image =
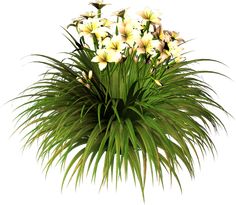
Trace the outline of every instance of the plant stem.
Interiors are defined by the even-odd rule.
[[[145,31],[149,32],[150,25],[150,21],[147,21],[145,29]]]
[[[112,97],[111,88],[111,78],[109,68],[109,62],[107,65],[106,71],[107,69],[108,79],[108,85],[107,89],[110,94],[111,98]]]
[[[97,38],[95,34],[92,34],[93,38],[93,40],[95,51],[98,49],[98,42]]]
[[[98,9],[97,15],[99,19],[100,17],[101,19],[101,9]]]

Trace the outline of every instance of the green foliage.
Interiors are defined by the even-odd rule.
[[[95,180],[99,164],[103,163],[102,185],[108,183],[109,177],[114,175],[117,181],[128,176],[129,166],[135,181],[137,180],[144,196],[146,169],[149,167],[153,175],[163,184],[163,170],[165,170],[180,183],[177,170],[183,164],[189,172],[194,177],[193,152],[198,159],[199,149],[203,155],[209,150],[214,152],[215,147],[209,135],[209,131],[212,126],[215,130],[224,126],[220,119],[209,108],[213,107],[226,112],[210,95],[211,89],[206,83],[199,78],[199,73],[218,73],[209,71],[197,71],[190,68],[193,63],[206,60],[201,59],[176,63],[166,61],[157,66],[152,62],[139,61],[134,63],[134,54],[129,55],[122,63],[110,63],[104,71],[100,71],[97,63],[90,62],[96,54],[94,51],[84,48],[82,42],[78,43],[71,35],[69,39],[76,49],[72,52],[67,54],[67,59],[62,61],[43,55],[35,55],[45,60],[35,62],[51,67],[40,80],[26,90],[19,98],[26,98],[26,102],[17,108],[22,111],[16,118],[21,122],[17,130],[29,130],[25,135],[25,147],[39,141],[38,157],[45,161],[46,172],[56,162],[66,167],[62,184],[75,178],[77,184],[83,177],[84,173],[92,169],[92,176]],[[82,71],[87,75],[91,70],[93,74],[91,80],[83,76]],[[78,77],[84,82],[78,82]]]

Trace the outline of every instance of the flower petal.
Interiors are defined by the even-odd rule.
[[[105,69],[107,65],[107,62],[100,62],[99,64],[99,68],[101,71]]]
[[[100,60],[99,56],[94,56],[96,57],[93,57],[91,61],[94,62],[99,62]]]

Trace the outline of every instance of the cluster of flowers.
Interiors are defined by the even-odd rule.
[[[79,18],[75,19],[71,25],[75,26],[79,34],[80,38],[82,38],[88,48],[95,51],[97,55],[91,60],[98,63],[101,71],[105,69],[109,63],[116,62],[120,62],[128,56],[126,55],[134,54],[134,61],[136,62],[144,60],[148,63],[154,59],[157,65],[164,62],[165,60],[170,59],[177,62],[182,61],[181,52],[182,50],[181,45],[184,41],[177,32],[173,31],[163,30],[159,15],[150,9],[147,8],[138,13],[141,19],[137,20],[132,20],[127,14],[127,9],[125,9],[115,12],[113,16],[116,16],[116,20],[112,21],[101,16],[101,9],[108,4],[103,3],[101,0],[97,0],[96,2],[89,3],[97,9],[97,13],[93,12],[93,11],[82,14]]]

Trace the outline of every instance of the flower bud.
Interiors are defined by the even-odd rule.
[[[87,80],[87,76],[85,72],[83,71],[82,70],[82,75],[85,80]]]
[[[160,81],[156,79],[155,82],[158,86],[162,86],[162,83]]]
[[[85,84],[84,83],[82,79],[77,77],[78,79],[77,78],[78,82],[80,82],[81,84]]]
[[[91,79],[93,75],[93,73],[91,69],[88,74],[89,81],[90,79],[91,81]]]
[[[90,84],[85,84],[85,88],[86,86],[89,90],[91,88]]]

